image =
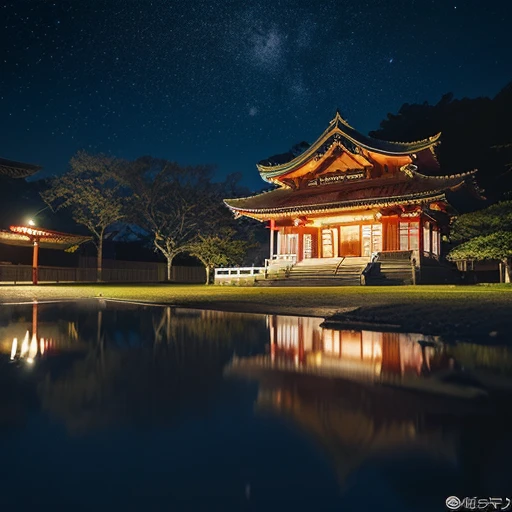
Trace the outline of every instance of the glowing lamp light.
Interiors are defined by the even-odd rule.
[[[35,226],[35,222],[31,219],[28,220],[28,225],[31,226]]]

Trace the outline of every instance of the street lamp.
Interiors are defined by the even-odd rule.
[[[27,220],[27,224],[30,226],[35,226],[36,224],[35,220],[33,219],[37,219],[37,216],[42,212],[50,207],[49,205],[48,205],[43,208],[39,210],[34,214],[33,213],[32,217]]]

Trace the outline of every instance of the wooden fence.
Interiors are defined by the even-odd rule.
[[[102,282],[146,282],[151,283],[166,281],[166,265],[152,262],[145,264],[137,261],[134,269],[124,265],[132,262],[124,262],[117,268],[103,268],[102,273]],[[96,268],[49,267],[39,266],[38,274],[40,283],[51,283],[96,282],[97,277]],[[0,283],[12,284],[32,282],[32,267],[28,265],[17,265],[7,264],[0,266]],[[174,266],[171,270],[171,281],[178,283],[204,283],[206,278],[205,268],[199,267],[190,267]]]

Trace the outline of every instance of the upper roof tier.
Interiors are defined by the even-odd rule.
[[[427,150],[433,151],[433,147],[438,143],[441,133],[423,140],[412,142],[393,142],[376,139],[361,134],[352,127],[341,116],[337,111],[335,116],[327,128],[313,144],[299,155],[288,154],[264,160],[256,164],[263,179],[267,181],[273,181],[280,176],[287,174],[303,165],[307,162],[323,154],[334,142],[339,141],[354,154],[358,154],[361,149],[378,154],[390,156],[399,156],[412,155]]]
[[[24,178],[30,176],[34,174],[42,168],[36,165],[23,163],[6,159],[0,158],[0,175],[7,176],[13,178]]]

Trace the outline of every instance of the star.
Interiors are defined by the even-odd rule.
[[[119,158],[135,158],[144,153],[189,163],[196,157],[217,165],[219,176],[240,170],[257,187],[261,178],[252,172],[256,161],[286,149],[288,145],[315,137],[337,104],[346,110],[356,129],[365,132],[376,129],[389,112],[400,107],[398,102],[436,101],[449,90],[459,97],[496,94],[511,78],[506,54],[510,44],[508,33],[509,2],[495,2],[492,11],[451,4],[451,10],[464,18],[457,25],[439,9],[428,9],[419,17],[414,2],[389,1],[385,10],[380,2],[367,2],[364,9],[353,2],[280,0],[272,3],[265,0],[217,2],[181,0],[62,2],[50,0],[44,2],[8,1],[0,3],[2,26],[0,68],[0,118],[8,119],[10,128],[2,137],[3,157],[42,164],[41,177],[65,171],[71,156],[80,148],[94,147],[99,153],[111,147]],[[220,149],[227,144],[232,147],[241,141],[237,155]],[[459,68],[461,47],[465,53],[464,66]],[[492,37],[493,58],[489,60],[488,45]],[[481,28],[493,26],[491,37]]]

